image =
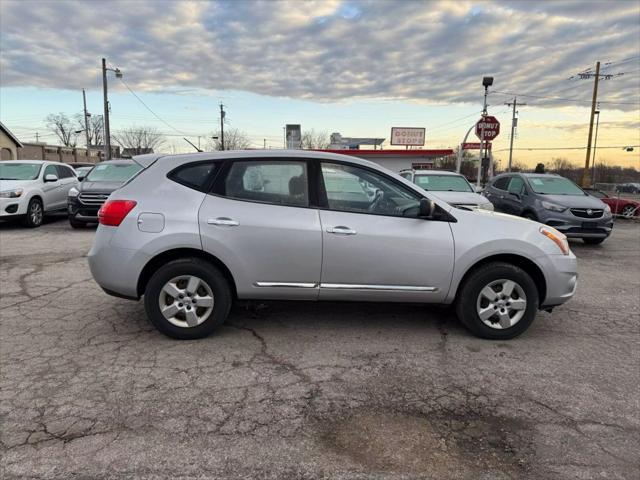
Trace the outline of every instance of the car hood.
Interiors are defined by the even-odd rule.
[[[463,204],[466,205],[476,205],[489,203],[489,200],[479,194],[470,192],[441,191],[429,191],[430,194],[450,204],[455,205]]]
[[[27,188],[32,186],[38,183],[38,180],[0,180],[0,191],[4,191],[13,190],[19,188]]]
[[[600,199],[587,195],[583,196],[573,195],[539,195],[538,198],[542,201],[547,201],[562,206],[570,208],[581,208],[604,209],[605,205]]]
[[[125,182],[116,182],[110,181],[96,182],[86,181],[81,182],[80,185],[79,191],[88,193],[91,192],[106,192],[110,193],[116,190],[122,186]]]

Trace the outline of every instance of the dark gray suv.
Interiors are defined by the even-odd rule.
[[[604,241],[612,232],[613,222],[610,207],[598,199],[589,195],[567,178],[554,174],[507,173],[494,177],[483,193],[493,204],[496,211],[525,217],[556,228],[570,238],[582,238],[585,243],[598,244]]]

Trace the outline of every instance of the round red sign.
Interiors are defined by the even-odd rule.
[[[475,132],[477,137],[481,140],[488,141],[495,139],[499,135],[500,131],[500,123],[495,117],[491,116],[487,116],[480,119],[476,124]]]

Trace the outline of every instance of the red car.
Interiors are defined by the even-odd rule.
[[[623,216],[627,218],[631,218],[634,216],[640,216],[640,201],[626,198],[617,198],[608,196],[607,194],[599,190],[586,188],[588,189],[582,189],[590,195],[600,199],[610,207],[613,214]]]

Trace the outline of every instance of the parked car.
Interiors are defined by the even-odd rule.
[[[555,174],[506,173],[494,177],[483,193],[493,204],[497,211],[528,218],[553,227],[571,238],[581,238],[586,244],[600,244],[612,233],[613,220],[610,208],[600,200],[589,195],[568,179]]]
[[[21,219],[24,225],[30,227],[37,227],[41,225],[46,214],[66,210],[66,199],[68,191],[79,183],[72,168],[62,163],[37,160],[0,161],[0,219],[4,220],[16,218]]]
[[[83,227],[90,223],[98,223],[98,211],[113,191],[121,187],[124,183],[141,170],[141,166],[130,160],[112,160],[102,162],[93,167],[87,175],[77,186],[69,190],[67,201],[68,214],[70,225],[74,228]]]
[[[598,198],[603,202],[609,206],[613,214],[617,215],[621,215],[627,218],[631,218],[635,216],[640,216],[640,201],[624,198],[611,197],[601,190],[590,188],[585,188],[584,191],[593,197]]]
[[[113,193],[100,210],[98,229],[88,257],[93,278],[108,294],[133,299],[143,298],[148,317],[160,331],[175,338],[190,339],[207,336],[226,319],[233,299],[338,300],[455,304],[459,318],[474,333],[484,338],[505,339],[517,336],[527,329],[540,309],[550,310],[572,298],[577,284],[576,261],[565,236],[553,228],[519,218],[483,210],[471,211],[455,208],[407,180],[371,162],[350,156],[308,151],[275,151],[271,150],[188,154],[163,156],[154,154],[133,157],[144,170]],[[363,189],[344,193],[358,184],[373,190],[372,194]],[[346,189],[336,176],[349,180]]]
[[[448,203],[457,207],[474,209],[479,208],[489,210],[493,210],[494,206],[487,198],[479,194],[463,175],[451,171],[435,170],[403,170],[399,174],[404,178],[414,183],[425,190],[433,193],[433,195]]]
[[[640,183],[626,183],[622,184],[616,185],[615,189],[617,193],[629,193],[636,194],[640,193]]]

